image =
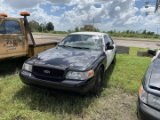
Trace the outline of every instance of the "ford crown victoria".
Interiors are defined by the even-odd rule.
[[[50,88],[67,91],[72,91],[80,93],[85,93],[91,91],[94,93],[98,93],[101,89],[101,85],[104,71],[110,66],[110,64],[115,62],[116,56],[116,46],[114,42],[110,36],[106,34],[98,32],[76,32],[78,33],[73,33],[67,36],[55,47],[39,54],[27,60],[26,60],[20,73],[20,77],[23,83],[30,85]]]

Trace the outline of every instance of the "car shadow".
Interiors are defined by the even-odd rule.
[[[94,103],[94,102],[98,97],[95,96],[91,94],[82,95],[84,96],[77,94],[79,95],[69,93],[55,92],[51,92],[47,90],[43,90],[28,86],[25,85],[14,95],[13,100],[14,101],[18,101],[18,103],[21,102],[21,103],[26,105],[29,106],[30,110],[37,110],[41,112],[48,112],[60,114],[60,115],[65,114],[71,114],[78,115],[83,113],[84,109],[89,107],[90,104]]]
[[[28,57],[18,57],[20,58],[16,58],[4,59],[0,60],[0,67],[1,65],[0,70],[0,77],[3,76],[9,75],[13,74],[17,72],[21,69],[24,62],[27,58]]]

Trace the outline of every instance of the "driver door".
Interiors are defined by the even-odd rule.
[[[106,50],[106,45],[109,41],[107,35],[104,35],[104,39],[105,47],[105,54],[107,59],[105,60],[107,60],[106,63],[107,63],[106,68],[107,69],[111,63],[112,59],[112,50]]]
[[[5,18],[2,23],[1,25],[4,29],[4,32],[2,36],[4,36],[4,39],[2,40],[4,44],[3,50],[4,48],[5,50],[6,51],[2,54],[6,54],[8,57],[17,56],[26,55],[28,52],[28,43],[26,39],[26,37],[23,30],[24,30],[22,23],[23,22],[19,19],[9,19]]]

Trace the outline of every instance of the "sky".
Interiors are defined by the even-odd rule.
[[[81,27],[85,25],[91,24],[98,28],[102,31],[117,30],[115,31],[133,30],[141,32],[145,29],[148,31],[151,31],[160,34],[160,12],[154,13],[155,0],[149,0],[149,8],[145,9],[145,3],[147,0],[26,0],[27,1],[21,0],[0,0],[0,13],[4,13],[8,14],[9,17],[22,17],[18,14],[22,11],[28,11],[32,14],[27,18],[31,21],[32,20],[38,21],[36,22],[47,24],[45,23],[51,22],[55,25],[55,30],[63,31],[74,30],[75,27]],[[148,16],[146,16],[146,12],[150,12]]]

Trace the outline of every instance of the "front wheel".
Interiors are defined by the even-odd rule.
[[[103,75],[103,70],[104,69],[100,68],[97,74],[95,85],[92,90],[91,92],[94,94],[96,94],[96,95],[100,93],[102,89],[102,85]]]

